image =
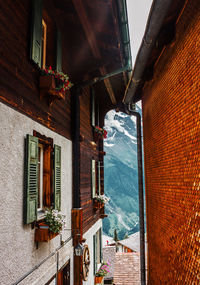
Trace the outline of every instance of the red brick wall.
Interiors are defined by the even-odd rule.
[[[157,285],[166,284],[200,284],[200,1],[192,0],[187,3],[183,13],[177,23],[176,40],[166,48],[155,67],[154,79],[145,86],[143,100],[144,140],[145,168],[147,212],[147,229],[149,252],[148,256],[149,270],[149,284]]]

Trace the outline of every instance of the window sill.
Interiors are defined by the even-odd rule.
[[[37,221],[39,221],[40,223],[40,221],[44,220],[45,216],[45,212],[42,210],[38,210],[37,213]]]

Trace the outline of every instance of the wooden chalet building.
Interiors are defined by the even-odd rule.
[[[0,32],[1,36],[0,55],[0,125],[1,135],[0,144],[1,148],[0,163],[1,197],[1,235],[0,250],[1,254],[0,283],[5,285],[12,284],[33,284],[37,285],[70,284],[95,284],[95,275],[101,262],[101,246],[102,220],[105,216],[103,207],[96,205],[94,196],[104,193],[103,150],[103,139],[95,134],[95,126],[103,127],[105,113],[119,104],[122,100],[131,67],[131,61],[126,6],[126,1],[80,0],[5,0],[0,3]],[[44,209],[51,207],[62,212],[66,217],[66,228],[61,235],[49,235],[49,231],[42,222],[44,218]],[[84,246],[83,256],[76,256],[74,249],[79,243]],[[69,80],[74,84],[70,90],[70,85]],[[70,78],[63,77],[66,73]]]

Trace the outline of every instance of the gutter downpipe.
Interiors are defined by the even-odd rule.
[[[73,87],[72,105],[73,115],[72,121],[73,139],[72,137],[73,144],[72,148],[73,158],[73,208],[80,208],[80,98],[81,88],[77,88]]]
[[[139,198],[139,213],[140,233],[140,261],[141,281],[141,285],[146,285],[146,279],[145,258],[145,238],[144,217],[144,200],[143,179],[143,174],[142,153],[142,149],[141,128],[141,114],[135,111],[128,110],[125,112],[129,115],[132,115],[136,117],[137,135],[137,148],[138,168],[138,178]]]
[[[144,36],[137,56],[132,74],[131,78],[128,83],[125,92],[123,103],[126,104],[133,102],[135,102],[134,99],[138,87],[141,83],[143,74],[151,52],[156,42],[156,40],[169,9],[173,1],[171,0],[154,0],[152,4],[147,23]]]

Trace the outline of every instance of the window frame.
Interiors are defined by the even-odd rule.
[[[43,148],[43,165],[42,182],[43,180],[42,187],[43,185],[42,192],[42,201],[43,203],[41,208],[37,208],[37,210],[39,217],[43,215],[45,210],[45,206],[49,208],[53,206],[53,155],[52,155],[54,150],[53,147],[54,143],[52,138],[49,138],[45,136],[34,130],[33,132],[33,136],[38,138],[38,154],[39,152],[39,146],[40,144]],[[44,182],[48,179],[44,178],[46,172],[50,171],[49,176],[49,182],[48,180],[45,186],[45,184]],[[49,150],[50,148],[50,156],[49,158],[47,153]],[[47,197],[49,193],[50,197],[47,202]],[[38,179],[39,181],[39,176],[40,174],[38,172]],[[39,187],[39,182],[38,185]],[[39,190],[38,193],[39,195]]]
[[[25,142],[26,150],[25,156],[24,173],[24,224],[29,224],[44,217],[44,212],[45,208],[50,208],[52,207],[60,212],[61,206],[61,147],[53,143],[53,139],[49,138],[41,134],[34,130],[32,135],[27,134]],[[39,166],[38,162],[39,152],[40,146],[43,148],[43,167],[39,174],[38,172]],[[43,201],[43,204],[38,207],[38,201]],[[42,188],[40,192],[38,189],[39,183]],[[40,183],[42,179],[43,183]]]
[[[94,234],[96,235],[93,235],[93,258],[94,266],[93,264],[94,268],[94,275],[96,274],[101,265],[102,261],[102,228],[98,228],[100,229]]]
[[[93,158],[92,157],[91,164],[91,191],[92,199],[94,199],[97,195],[96,187],[97,179],[96,164],[96,160]]]
[[[40,68],[46,68],[46,64],[53,66],[57,71],[62,72],[62,34],[56,24],[55,20],[49,16],[47,10],[43,4],[43,0],[32,0],[32,8],[31,29],[31,33],[30,38],[31,36],[30,47],[30,59]],[[50,59],[49,56],[48,50],[51,51],[51,48],[54,52],[50,54]],[[43,27],[44,28],[44,40],[43,38]],[[45,41],[43,45],[43,40]],[[48,31],[47,30],[48,27]],[[47,33],[48,32],[48,36]]]
[[[42,55],[41,56],[41,68],[45,69],[46,67],[46,59],[47,43],[47,24],[44,18],[42,18],[42,31],[41,46]]]
[[[44,148],[42,144],[40,143],[38,143],[38,205],[37,210],[38,212],[42,212],[43,210],[43,177],[44,173],[43,173],[44,155]]]
[[[101,161],[99,160],[98,159],[97,166],[98,179],[97,182],[98,180],[97,191],[97,195],[101,195]]]

